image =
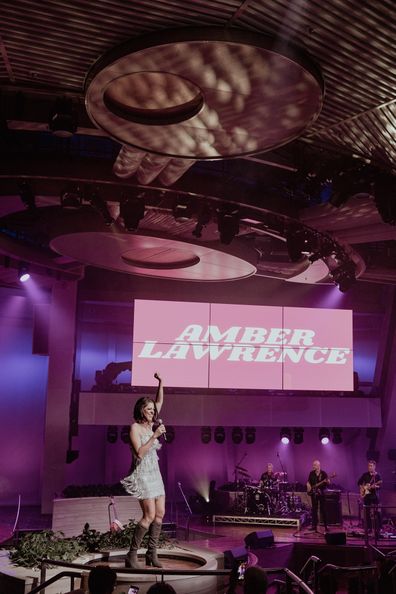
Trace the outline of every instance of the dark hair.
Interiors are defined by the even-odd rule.
[[[264,569],[258,566],[250,566],[245,570],[244,577],[244,587],[243,585],[244,594],[265,594],[268,586],[268,582],[267,575]]]
[[[168,583],[164,582],[160,581],[162,582],[157,582],[151,585],[147,591],[147,594],[176,594],[176,592],[172,585]]]
[[[143,408],[150,403],[154,403],[154,412],[153,421],[156,421],[158,417],[158,413],[156,405],[152,398],[146,396],[139,398],[134,407],[133,415],[135,419],[138,423],[144,420],[143,412]]]
[[[98,565],[93,568],[90,572],[88,580],[88,585],[90,594],[109,594],[113,591],[116,584],[117,578],[117,573],[113,569],[106,565]]]

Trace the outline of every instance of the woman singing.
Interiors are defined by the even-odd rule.
[[[153,376],[159,381],[155,401],[148,397],[142,397],[136,403],[134,409],[135,422],[131,425],[130,435],[134,456],[134,469],[132,473],[121,481],[126,491],[130,494],[138,498],[143,514],[142,518],[136,527],[131,540],[129,553],[126,555],[125,564],[127,568],[140,569],[137,559],[137,553],[144,535],[149,531],[148,549],[146,555],[146,564],[156,567],[162,567],[157,557],[157,546],[161,530],[162,522],[165,512],[165,491],[159,467],[157,451],[161,446],[158,439],[166,430],[162,422],[153,432],[153,426],[163,405],[163,387],[162,380],[157,372]]]

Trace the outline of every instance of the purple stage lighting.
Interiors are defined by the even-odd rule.
[[[288,428],[282,428],[280,434],[280,438],[282,443],[286,445],[290,443],[291,437],[291,430]]]
[[[22,264],[19,268],[18,273],[18,277],[20,281],[20,282],[24,283],[28,281],[30,279],[30,275],[28,271],[28,267],[27,266]]]
[[[330,433],[329,429],[323,428],[321,428],[319,432],[319,438],[322,444],[322,445],[326,445],[329,443],[330,439]]]

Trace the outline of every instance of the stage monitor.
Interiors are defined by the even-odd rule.
[[[353,391],[353,341],[352,310],[264,306],[145,300],[135,300],[134,313],[132,380],[133,386],[152,386],[156,383],[153,377],[154,370],[160,372],[166,379],[167,386],[184,388],[261,390],[266,389],[301,390]]]

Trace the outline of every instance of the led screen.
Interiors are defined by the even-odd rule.
[[[149,386],[154,384],[153,373],[159,370],[168,386],[191,388],[320,390],[353,390],[352,310],[343,310],[260,306],[143,300],[136,300],[134,313],[132,384],[136,386]]]

